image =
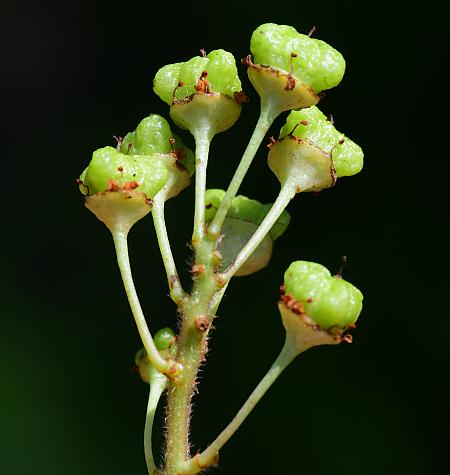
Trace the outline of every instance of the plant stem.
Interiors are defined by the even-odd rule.
[[[217,460],[219,451],[241,425],[273,383],[284,370],[297,355],[298,351],[286,340],[286,341],[279,355],[269,370],[251,394],[247,400],[229,424],[209,446],[201,453],[197,455],[184,464],[181,474],[186,475],[194,475],[212,464]]]
[[[282,186],[278,196],[272,207],[254,234],[237,255],[230,267],[220,275],[224,282],[228,282],[231,278],[245,262],[256,249],[276,222],[290,201],[296,195],[296,186],[291,181],[287,180]]]
[[[122,279],[129,303],[131,309],[137,326],[138,331],[149,359],[154,368],[163,373],[167,372],[173,363],[162,358],[153,341],[153,339],[148,327],[137,295],[132,276],[128,252],[127,237],[127,233],[120,231],[114,231],[112,234],[116,250],[117,260],[121,274]]]
[[[163,375],[152,368],[150,371],[153,373],[150,377],[150,386],[146,417],[144,432],[144,451],[149,475],[154,475],[158,473],[157,467],[154,460],[152,446],[152,431],[155,413],[159,400],[167,385],[167,378]]]
[[[201,329],[196,323],[200,317],[210,323],[209,309],[213,298],[220,288],[213,263],[213,255],[214,243],[204,239],[196,248],[196,263],[204,266],[204,271],[195,278],[193,289],[189,299],[182,305],[182,322],[180,332],[177,341],[178,350],[177,361],[183,369],[176,381],[171,382],[168,391],[168,403],[165,475],[176,475],[180,473],[179,468],[189,459],[189,425],[191,409],[191,400],[195,390],[198,370],[204,358],[207,347],[207,341],[208,329]]]
[[[195,153],[196,158],[195,202],[194,223],[192,241],[194,246],[203,239],[204,231],[205,200],[206,180],[206,174],[209,150],[209,148],[212,137],[209,126],[205,124],[205,127],[199,128],[193,134],[195,139],[196,147]]]
[[[274,120],[278,116],[279,112],[270,102],[265,101],[261,103],[261,109],[259,118],[249,142],[222,201],[211,224],[208,228],[208,234],[217,237],[221,228],[232,201],[236,194],[249,168],[260,145],[264,137]]]
[[[182,287],[173,257],[165,223],[164,210],[165,196],[163,196],[158,193],[153,200],[152,215],[160,251],[165,268],[170,291],[170,295],[172,299],[176,304],[180,302],[183,297],[185,297],[185,293]]]

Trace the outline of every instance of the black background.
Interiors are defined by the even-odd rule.
[[[342,253],[350,260],[344,276],[364,291],[365,305],[352,345],[312,349],[293,363],[222,451],[218,474],[442,474],[450,472],[446,442],[449,431],[450,328],[447,273],[448,239],[443,233],[448,220],[448,108],[444,104],[447,95],[445,10],[439,2],[277,2],[273,4],[139,1],[69,2],[18,2],[2,9],[2,55],[1,84],[3,111],[2,172],[2,266],[0,336],[0,474],[145,474],[142,440],[147,388],[130,370],[139,342],[121,285],[108,232],[85,208],[74,181],[89,161],[92,150],[113,143],[112,134],[123,135],[152,111],[168,117],[168,107],[152,93],[152,77],[161,66],[193,57],[201,48],[230,50],[238,59],[248,54],[250,34],[261,23],[291,24],[305,34],[315,24],[316,35],[342,52],[348,64],[343,82],[320,102],[321,110],[334,116],[336,127],[360,144],[365,152],[365,168],[357,177],[339,180],[335,189],[296,198],[288,208],[294,221],[278,243],[270,266],[253,276],[234,280],[219,313],[195,403],[192,436],[194,451],[205,446],[226,424],[273,361],[284,339],[276,308],[277,290],[287,265],[295,259],[315,260],[337,271]],[[136,283],[153,332],[177,320],[167,290],[149,217],[136,225],[129,238]],[[213,140],[208,186],[225,188],[250,135],[258,113],[258,99],[247,80],[244,66],[239,66],[244,89],[251,98],[236,126]],[[193,187],[167,204],[168,227],[180,268],[188,268]],[[265,163],[266,150],[262,147],[240,192],[266,203],[275,198],[279,185]],[[157,433],[154,442],[160,447],[163,438]],[[271,130],[275,135],[283,118]]]

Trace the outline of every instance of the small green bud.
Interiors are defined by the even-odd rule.
[[[152,365],[144,348],[142,348],[135,354],[135,363],[139,370],[141,378],[144,382],[152,384],[157,379],[167,380],[166,376],[158,372]],[[175,334],[168,326],[159,330],[154,336],[153,340],[162,357],[167,358],[171,353],[172,355],[175,348]]]
[[[360,147],[337,131],[317,107],[313,106],[309,108],[291,112],[280,133],[280,139],[271,144],[268,160],[269,166],[283,185],[288,180],[295,185],[297,192],[306,191],[319,191],[334,185],[337,177],[348,176],[358,173],[361,169],[363,164],[363,153]]]
[[[296,261],[291,264],[284,275],[284,287],[285,295],[291,295],[296,301],[301,303],[305,314],[323,329],[330,331],[344,330],[355,323],[362,309],[363,294],[354,286],[340,277],[340,275],[332,276],[324,266],[312,262]]]
[[[175,123],[183,129],[189,129],[195,136],[195,131],[207,128],[210,136],[228,129],[234,124],[240,115],[242,98],[241,84],[238,76],[234,58],[231,54],[223,50],[214,50],[206,56],[195,57],[186,62],[167,65],[161,68],[157,73],[154,79],[154,91],[159,97],[170,105],[170,114]]]
[[[345,71],[345,60],[339,52],[324,42],[299,33],[291,26],[268,23],[260,26],[253,32],[251,39],[251,50],[254,56],[255,63],[268,66],[281,71],[287,75],[290,75],[293,81],[297,81],[309,88],[316,94],[324,90],[334,87],[340,83]]]
[[[222,269],[226,269],[233,261],[239,252],[253,235],[271,208],[271,204],[262,204],[258,201],[239,195],[233,199],[221,230],[222,237],[219,241],[218,250],[223,258]],[[285,210],[255,251],[236,273],[237,276],[249,275],[267,266],[272,254],[273,242],[284,233],[290,221],[290,216]],[[205,212],[205,219],[208,223],[213,219],[226,192],[218,189],[208,189],[205,198],[206,207]]]
[[[174,344],[175,338],[175,334],[172,329],[168,327],[164,327],[158,331],[155,335],[153,339],[156,347],[159,351],[163,351],[168,349]]]
[[[336,130],[334,126],[320,110],[315,106],[297,111],[292,111],[288,116],[285,124],[280,131],[280,139],[285,137],[290,134],[297,138],[307,142],[321,150],[332,158],[333,164],[337,178],[354,175],[360,172],[363,166],[363,154],[362,150],[358,145],[341,133]]]

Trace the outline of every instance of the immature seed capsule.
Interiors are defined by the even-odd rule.
[[[279,140],[275,141],[271,146],[268,158],[268,164],[279,180],[283,184],[289,181],[296,186],[298,192],[303,191],[318,191],[333,186],[337,178],[357,174],[363,167],[363,153],[360,147],[335,129],[333,125],[315,105],[311,107],[290,113],[285,124],[281,130]]]
[[[332,276],[324,266],[316,263],[304,261],[296,261],[291,264],[285,273],[283,289],[279,306],[284,326],[292,344],[297,346],[302,352],[305,347],[315,346],[321,344],[336,344],[343,340],[343,331],[355,324],[362,309],[363,295],[357,288],[339,276]]]
[[[363,151],[358,145],[336,129],[331,121],[322,113],[318,107],[314,106],[298,111],[292,111],[288,116],[284,125],[280,131],[280,139],[290,135],[308,143],[319,149],[325,154],[331,157],[337,178],[354,175],[360,172],[363,166]]]
[[[147,214],[151,208],[151,200],[163,189],[167,199],[177,194],[190,183],[190,176],[194,168],[194,157],[192,152],[184,146],[180,140],[171,133],[168,123],[159,115],[151,115],[140,123],[136,131],[129,134],[119,143],[117,148],[105,147],[94,152],[91,161],[79,178],[80,190],[86,197],[86,206],[111,230],[119,230],[127,232],[135,222]]]
[[[140,157],[124,155],[111,147],[106,147],[95,152],[89,165],[79,179],[81,192],[86,195],[85,204],[112,232],[119,232],[127,233],[131,227],[151,210],[151,199],[164,187],[169,174],[162,160],[155,160],[150,156]]]
[[[203,127],[207,122],[212,129],[211,133],[215,134],[228,129],[234,124],[240,115],[242,90],[234,58],[232,54],[220,49],[212,51],[207,55],[197,56],[186,62],[172,64],[162,67],[157,73],[154,79],[154,91],[160,98],[171,106],[170,114],[175,123],[180,127],[191,131]]]
[[[259,201],[240,195],[234,198],[223,224],[219,241],[218,250],[222,257],[221,270],[224,270],[231,265],[239,252],[253,235],[271,208],[271,204],[262,205]],[[249,275],[267,266],[271,258],[274,241],[283,234],[289,225],[290,219],[288,212],[284,211],[268,234],[253,253],[236,273],[237,276]],[[218,189],[211,189],[206,191],[206,201],[205,220],[208,222],[212,220],[226,192]]]
[[[249,66],[248,73],[251,81],[261,98],[274,102],[279,112],[307,107],[316,104],[319,100],[318,94],[323,90],[335,87],[342,79],[345,69],[345,61],[340,53],[324,42],[299,33],[291,26],[268,23],[260,26],[253,32],[250,46],[253,56],[253,62],[249,56],[245,62]]]

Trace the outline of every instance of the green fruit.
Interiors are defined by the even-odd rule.
[[[136,185],[133,190],[143,193],[149,198],[153,198],[164,185],[168,178],[168,172],[162,160],[156,155],[141,156],[131,155],[125,155],[119,152],[114,147],[104,147],[94,152],[91,162],[85,171],[82,175],[83,189],[89,195],[93,195],[97,193],[109,190],[112,180],[119,188],[124,187],[129,183],[135,183]]]
[[[300,83],[308,85],[316,94],[323,90],[335,87],[342,79],[345,69],[345,60],[339,52],[324,42],[299,33],[291,26],[268,23],[258,27],[252,34],[250,48],[253,54],[255,63],[278,69],[287,74],[292,74]]]
[[[198,91],[199,81],[203,81],[205,89],[203,92],[220,93],[227,96],[233,97],[234,93],[241,91],[241,83],[239,79],[234,58],[229,52],[220,49],[212,51],[206,56],[197,56],[185,62],[170,64],[163,67],[157,72],[154,81],[154,91],[161,99],[170,105],[177,101],[181,101],[194,94]],[[207,72],[206,76],[202,73]]]
[[[355,323],[362,309],[363,295],[357,288],[339,276],[331,276],[330,272],[324,266],[312,262],[296,261],[289,266],[284,276],[285,295],[291,295],[297,302],[301,303],[307,316],[323,329],[331,331],[341,331]]]
[[[337,131],[331,122],[327,118],[316,106],[314,106],[297,111],[292,111],[287,118],[286,122],[280,132],[280,140],[290,134],[309,143],[331,157],[337,178],[345,176],[350,176],[359,173],[363,166],[363,154],[362,150],[358,145],[341,133]]]
[[[124,154],[131,155],[171,154],[176,154],[177,163],[183,165],[191,177],[195,170],[195,158],[193,153],[189,148],[185,146],[181,139],[171,131],[169,124],[164,118],[156,114],[151,114],[140,122],[135,131],[127,134],[122,142],[120,151]]]

